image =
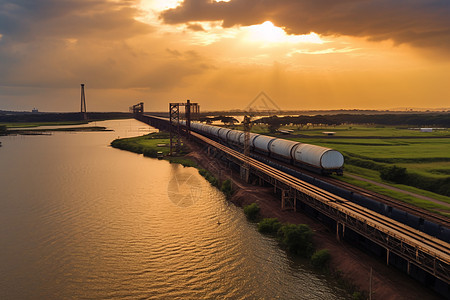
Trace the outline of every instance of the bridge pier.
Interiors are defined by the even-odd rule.
[[[240,178],[246,182],[247,183],[249,182],[250,172],[249,168],[242,165],[240,167]]]
[[[284,210],[294,210],[296,213],[296,193],[293,193],[290,189],[286,190],[284,189],[282,190],[281,209]]]

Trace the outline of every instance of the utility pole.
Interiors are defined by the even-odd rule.
[[[245,115],[244,118],[243,122],[244,128],[244,155],[248,157],[250,156],[250,139],[251,121],[250,116]],[[250,168],[248,161],[244,161],[243,165],[241,166],[240,173],[241,179],[242,179],[246,182],[250,181],[249,180]]]
[[[80,112],[82,116],[82,117],[85,121],[87,119],[86,106],[85,93],[84,88],[85,84],[81,84],[81,107]]]

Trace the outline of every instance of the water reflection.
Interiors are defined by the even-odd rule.
[[[0,299],[62,299],[66,298],[101,299],[121,298],[168,299],[178,298],[297,299],[344,299],[345,294],[303,265],[289,258],[273,239],[260,235],[255,229],[255,225],[246,221],[241,209],[230,204],[193,169],[111,148],[108,143],[118,136],[127,137],[140,134],[143,124],[133,120],[99,122],[96,125],[114,128],[114,132],[57,133],[51,136],[2,137],[3,146],[0,150],[0,258]]]

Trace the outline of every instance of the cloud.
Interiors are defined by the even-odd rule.
[[[142,13],[136,7],[136,1],[85,0],[42,0],[38,1],[26,0],[0,0],[0,82],[1,86],[44,87],[70,87],[81,82],[87,81],[99,88],[109,88],[147,87],[160,88],[173,84],[175,79],[181,81],[183,77],[200,73],[210,68],[210,64],[194,52],[179,53],[178,57],[167,55],[165,41],[153,35],[154,27],[134,19]]]
[[[173,24],[208,21],[222,21],[222,27],[245,26],[263,23],[265,21],[270,21],[280,27],[284,27],[288,34],[306,34],[313,32],[326,36],[335,35],[342,35],[367,38],[374,41],[391,39],[397,44],[405,43],[422,48],[436,48],[446,51],[450,50],[450,2],[438,0],[400,0],[396,1],[386,0],[371,1],[367,0],[345,0],[341,1],[327,0],[308,1],[304,0],[233,0],[229,2],[216,2],[208,0],[185,0],[180,6],[162,12],[160,16],[165,23]]]
[[[28,42],[36,39],[55,38],[61,37],[74,38],[114,39],[127,38],[137,35],[146,33],[152,30],[149,26],[134,19],[139,13],[138,9],[134,7],[135,1],[124,1],[114,2],[106,0],[82,0],[78,1],[64,0],[42,0],[38,1],[24,0],[0,0],[0,33],[9,39]]]

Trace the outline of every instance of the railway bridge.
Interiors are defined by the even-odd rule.
[[[357,236],[366,240],[380,249],[383,249],[387,264],[394,264],[402,269],[408,274],[425,281],[435,289],[444,294],[449,294],[450,278],[450,245],[448,241],[444,241],[394,220],[306,182],[257,160],[205,136],[194,132],[190,132],[191,138],[203,144],[240,168],[249,175],[271,185],[282,194],[281,209],[302,209],[319,214],[335,227],[337,240],[343,238],[347,235]],[[135,114],[136,119],[160,129],[169,130],[171,126],[168,119],[142,114]],[[430,281],[435,281],[431,285]]]

